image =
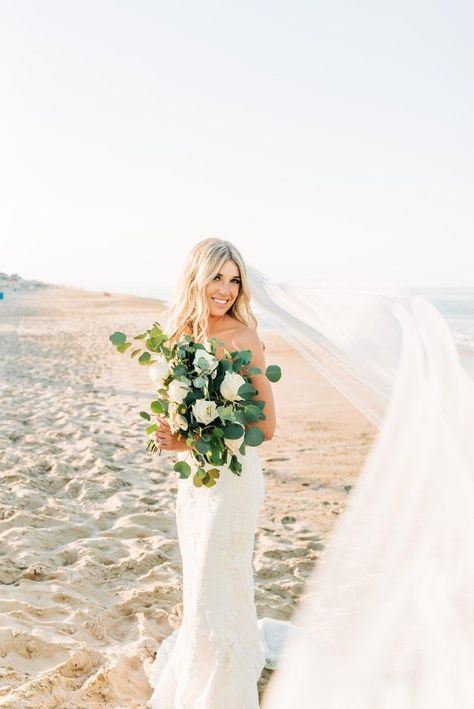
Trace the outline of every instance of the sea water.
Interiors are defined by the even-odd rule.
[[[474,288],[445,288],[433,289],[415,289],[419,294],[425,296],[441,313],[447,321],[456,342],[460,347],[474,353]]]
[[[427,298],[441,313],[445,318],[450,328],[456,343],[463,349],[474,353],[474,288],[423,288],[415,287],[410,290]],[[173,295],[172,289],[163,287],[164,288],[150,288],[145,292],[141,289],[136,289],[135,293],[161,299],[168,306]],[[261,329],[272,329],[271,320],[258,307],[253,307]],[[310,291],[315,288],[320,293],[319,283],[316,287],[306,283],[304,287]],[[326,292],[332,289],[328,288]]]

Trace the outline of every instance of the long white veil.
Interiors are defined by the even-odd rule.
[[[263,709],[449,709],[474,708],[474,382],[467,372],[443,316],[425,299],[406,291],[399,293],[339,292],[340,299],[328,298],[272,283],[263,273],[248,267],[252,297],[281,333],[379,428],[379,434],[346,507],[337,523],[325,555],[311,575],[264,697]]]

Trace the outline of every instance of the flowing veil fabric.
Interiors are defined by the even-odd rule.
[[[347,709],[472,709],[474,705],[474,495],[474,386],[442,315],[425,299],[406,291],[391,293],[339,292],[339,301],[318,292],[311,294],[288,286],[271,283],[261,271],[248,267],[252,297],[281,333],[338,389],[381,429],[324,556],[307,583],[306,591],[278,656],[277,668],[264,695],[263,709],[311,708]],[[266,619],[265,631],[268,637],[278,633],[280,623]]]

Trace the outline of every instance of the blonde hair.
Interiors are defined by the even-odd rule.
[[[236,264],[240,272],[240,286],[237,298],[227,313],[245,325],[257,328],[258,322],[250,305],[250,290],[244,262],[239,250],[230,242],[216,238],[208,238],[198,242],[188,254],[184,270],[179,281],[174,298],[169,310],[168,329],[170,337],[166,345],[171,346],[180,340],[186,334],[191,335],[194,341],[203,343],[208,337],[207,329],[208,325],[209,311],[205,290],[207,286],[219,272],[224,263],[230,259]]]

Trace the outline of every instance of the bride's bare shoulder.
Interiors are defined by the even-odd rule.
[[[230,326],[230,338],[232,342],[232,350],[253,349],[258,342],[265,350],[265,345],[260,339],[259,335],[256,329],[233,319],[235,324]]]

